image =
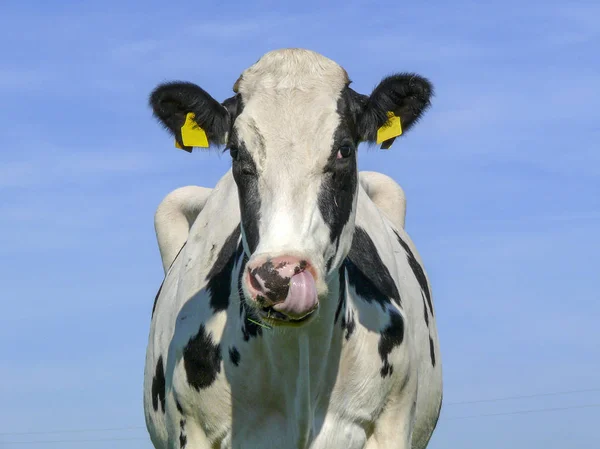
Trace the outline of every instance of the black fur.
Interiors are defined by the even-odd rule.
[[[204,389],[210,387],[217,377],[221,370],[220,364],[222,359],[221,354],[220,345],[214,343],[211,333],[206,333],[204,324],[201,324],[198,331],[197,335],[189,340],[183,351],[184,364],[189,384],[197,390]]]
[[[208,281],[207,288],[211,296],[210,303],[211,307],[215,313],[227,309],[229,305],[229,300],[231,292],[231,283],[232,273],[236,258],[236,250],[240,235],[240,226],[238,225],[226,240],[218,255],[216,260],[206,278]]]
[[[162,290],[164,283],[164,279],[163,279],[154,300],[154,302],[152,310],[151,318],[153,318],[157,304],[158,299]]]
[[[236,347],[231,347],[229,350],[230,361],[231,361],[233,365],[238,366],[241,358],[241,356],[239,352]]]
[[[158,411],[159,403],[163,413],[165,412],[165,391],[166,385],[164,369],[163,360],[161,355],[158,360],[156,365],[155,374],[152,381],[152,390],[151,388],[152,402],[154,411]]]
[[[180,449],[185,449],[185,448],[187,444],[187,437],[185,431],[185,426],[186,422],[184,419],[180,419],[180,435],[179,437]]]
[[[258,189],[258,177],[256,165],[252,157],[243,144],[237,140],[237,137],[234,132],[229,143],[230,150],[236,150],[238,154],[236,159],[232,160],[232,173],[238,188],[238,192],[242,224],[247,245],[251,254],[254,252],[259,242],[259,236],[258,225],[260,217],[260,211],[261,201]]]
[[[242,294],[242,281],[248,259],[247,255],[244,254],[243,258],[238,274],[238,292],[240,293],[239,308],[239,312],[242,324],[242,330],[244,341],[248,341],[252,338],[262,336],[262,327],[253,322],[259,320],[253,313]],[[248,320],[248,318],[252,319],[253,321]]]
[[[429,319],[426,301],[425,302],[425,297],[423,293],[423,291],[421,291],[423,301],[424,313],[424,319],[427,326],[428,328],[429,326]]]
[[[236,98],[230,100],[227,107],[222,105],[201,88],[193,83],[175,81],[161,84],[154,89],[149,98],[149,102],[154,114],[163,126],[173,134],[177,141],[186,151],[191,152],[191,148],[183,145],[181,134],[181,128],[185,121],[187,113],[191,112],[195,113],[195,121],[206,133],[210,144],[221,145],[226,143],[225,139],[231,124],[231,120],[228,109],[233,109],[233,103]]]
[[[341,314],[341,328],[346,330],[345,338],[348,340],[354,331],[355,327],[354,311],[350,308],[348,308],[348,304],[346,300],[346,264],[343,264],[339,269],[339,292],[338,303],[335,315],[334,323],[336,324]]]
[[[436,364],[436,360],[434,348],[434,344],[432,339],[430,335],[429,339],[430,353],[430,354],[432,366],[436,367],[435,366]]]
[[[381,81],[366,100],[362,97],[354,97],[362,107],[358,122],[358,133],[363,141],[372,142],[376,141],[377,130],[388,121],[387,112],[394,112],[396,116],[400,117],[403,132],[407,131],[421,118],[423,114],[430,106],[430,101],[433,94],[433,87],[429,80],[416,74],[408,73],[402,73],[386,77]]]
[[[396,285],[387,267],[381,259],[375,245],[365,230],[357,226],[354,235],[351,249],[346,260],[346,264],[349,280],[358,295],[369,303],[375,301],[385,310],[391,298],[397,305],[401,306],[401,299]]]
[[[338,269],[339,279],[339,292],[338,303],[337,308],[335,314],[334,322],[336,324],[343,309],[345,313],[346,297],[346,269],[344,264]]]
[[[422,267],[416,259],[412,251],[406,242],[404,242],[398,233],[394,229],[394,232],[398,241],[405,251],[407,255],[407,259],[410,266],[422,290],[425,294],[429,307],[429,311],[433,317],[433,310],[430,291],[426,276]]]
[[[355,323],[354,312],[353,308],[348,308],[345,315],[342,319],[342,328],[346,330],[345,340],[349,340],[355,329],[356,321]]]
[[[326,263],[326,273],[329,274],[331,270],[332,263],[333,263],[334,258],[333,256],[329,258]]]
[[[337,108],[341,121],[335,133],[333,146],[327,164],[323,170],[323,175],[318,196],[318,205],[322,216],[330,231],[330,239],[333,243],[338,239],[349,220],[352,210],[354,196],[356,192],[358,181],[358,175],[356,157],[356,151],[358,143],[355,121],[346,92],[345,90],[338,102]],[[342,146],[348,147],[352,150],[349,157],[337,159],[337,153]]]
[[[404,332],[404,321],[401,315],[396,312],[390,312],[390,323],[381,331],[378,349],[383,365],[380,371],[381,376],[385,377],[393,373],[393,367],[389,362],[388,357],[394,347],[398,346],[403,342]]]

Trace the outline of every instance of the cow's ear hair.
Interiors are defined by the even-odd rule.
[[[184,146],[182,140],[181,129],[185,122],[188,113],[193,113],[195,122],[206,134],[209,144],[214,145],[222,145],[226,143],[232,120],[229,111],[232,105],[226,106],[221,104],[200,87],[192,83],[186,82],[169,82],[158,85],[150,94],[149,103],[154,115],[160,122],[175,138],[178,145],[187,151],[191,151],[191,147]]]
[[[403,73],[386,77],[377,85],[369,97],[363,100],[362,110],[357,118],[358,133],[362,141],[373,143],[377,138],[378,129],[388,122],[390,112],[400,118],[402,132],[409,130],[430,106],[430,101],[433,94],[433,87],[429,80],[416,74],[408,73]]]

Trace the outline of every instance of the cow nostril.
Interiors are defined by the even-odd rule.
[[[250,283],[253,289],[257,290],[255,291],[261,291],[261,293],[263,289],[261,285],[254,274],[253,274],[251,270],[250,269],[248,270]]]

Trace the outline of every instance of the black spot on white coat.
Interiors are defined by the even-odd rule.
[[[398,305],[401,305],[401,299],[396,285],[387,267],[382,261],[376,248],[373,242],[364,229],[357,227],[354,234],[352,246],[345,263],[348,273],[349,282],[354,288],[357,294],[364,300],[370,303],[376,302],[385,310],[388,303],[392,300]]]
[[[435,352],[433,340],[430,335],[429,339],[430,353],[430,354],[432,366],[434,366],[435,368],[436,363]]]
[[[425,294],[429,307],[429,311],[433,317],[433,309],[432,305],[430,292],[427,280],[423,269],[415,257],[414,254],[406,242],[405,243],[398,233],[394,229],[394,232],[398,241],[405,251],[407,255],[407,259],[410,266],[422,290]]]
[[[230,360],[233,365],[238,366],[241,358],[240,354],[236,347],[231,347],[229,350],[229,354]]]
[[[236,258],[236,250],[240,235],[240,226],[238,225],[226,240],[218,255],[216,260],[206,278],[208,280],[207,289],[210,293],[210,304],[214,313],[228,309],[229,304],[229,300],[231,292],[231,285],[232,273]]]
[[[390,319],[389,323],[380,333],[381,337],[379,342],[378,349],[383,365],[380,371],[381,376],[385,377],[393,373],[393,366],[389,362],[389,355],[394,348],[395,347],[401,345],[404,335],[404,321],[401,315],[396,312],[390,311],[389,315]]]
[[[183,418],[181,419],[180,420],[180,432],[179,439],[180,449],[185,449],[185,448],[187,444],[187,436],[185,430],[185,426],[186,422]]]
[[[210,387],[217,377],[221,370],[220,364],[222,360],[220,346],[214,342],[211,334],[206,332],[204,324],[201,324],[197,334],[189,340],[183,351],[184,364],[189,384],[197,390],[204,389]]]
[[[163,359],[161,355],[157,362],[154,376],[152,382],[151,394],[152,396],[152,403],[154,411],[158,411],[159,404],[161,408],[163,413],[165,412],[165,377]]]
[[[348,341],[355,329],[355,324],[354,311],[350,308],[348,306],[346,299],[346,265],[343,263],[338,272],[339,276],[339,292],[338,303],[335,315],[334,323],[336,324],[341,315],[341,328],[345,330],[345,339]]]
[[[429,326],[429,319],[427,307],[425,300],[425,297],[423,291],[421,291],[422,298],[423,302],[424,314],[424,319],[427,326],[428,328]]]
[[[334,323],[337,323],[341,313],[344,311],[345,313],[346,295],[346,268],[344,264],[338,269],[339,283],[339,292],[338,303],[337,308],[335,314]]]
[[[354,311],[352,308],[348,308],[348,309],[342,321],[342,328],[346,329],[345,340],[349,340],[355,329],[355,324]]]

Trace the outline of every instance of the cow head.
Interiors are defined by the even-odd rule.
[[[311,51],[296,49],[285,49],[268,53],[241,74],[234,86],[235,96],[220,103],[195,84],[176,82],[159,85],[151,94],[150,103],[156,116],[174,136],[179,146],[187,150],[181,130],[190,112],[196,124],[203,130],[210,145],[226,145],[232,158],[232,173],[238,188],[244,249],[248,258],[242,285],[246,301],[266,320],[274,324],[304,322],[311,316],[327,293],[327,278],[340,265],[350,249],[353,233],[358,184],[356,151],[360,142],[375,142],[378,129],[388,123],[390,111],[400,118],[403,131],[409,130],[429,105],[432,88],[427,80],[415,74],[399,74],[385,78],[369,96],[358,94],[349,87],[350,81],[345,70],[333,61]]]

